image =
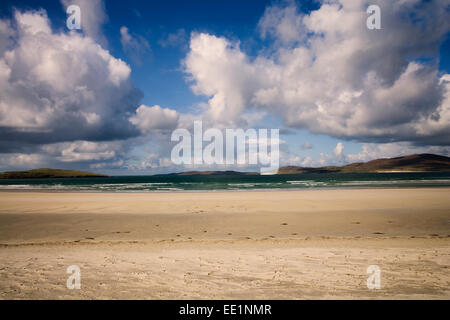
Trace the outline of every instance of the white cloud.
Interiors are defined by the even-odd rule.
[[[47,15],[45,11],[41,9],[34,12],[30,14],[24,14],[18,11],[15,12],[15,19],[18,23],[17,26],[20,33],[24,35],[36,35],[40,33],[44,33],[47,34],[51,33],[51,29],[48,20]]]
[[[130,79],[131,68],[121,60],[114,57],[90,38],[75,32],[55,34],[51,31],[50,23],[44,11],[30,12],[21,12],[17,11],[14,16],[14,40],[0,57],[0,85],[2,89],[0,97],[0,149],[16,147],[20,143],[42,144],[63,141],[86,140],[109,140],[137,135],[137,131],[128,121],[128,112],[134,112],[142,93],[132,87]],[[7,23],[2,21],[3,26]]]
[[[122,148],[122,144],[118,142],[101,142],[77,141],[70,142],[51,144],[43,146],[42,150],[49,155],[62,162],[88,162],[104,160],[110,160],[115,158]]]
[[[124,160],[121,159],[113,162],[107,162],[93,163],[89,165],[90,168],[95,169],[119,169],[124,167],[125,165],[125,164]]]
[[[174,169],[175,171],[176,166],[174,166],[173,162],[167,157],[163,157],[159,154],[151,154],[146,157],[144,161],[141,162],[136,165],[131,165],[131,169],[139,171],[151,169],[165,168],[165,167]]]
[[[194,93],[204,95],[210,97],[209,104],[209,108],[205,115],[217,122],[230,122],[235,121],[244,110],[246,106],[245,102],[251,98],[251,86],[258,87],[258,78],[254,76],[256,72],[254,66],[250,64],[246,56],[240,50],[238,44],[232,43],[226,39],[202,33],[191,35],[190,50],[184,62],[186,72],[191,75],[191,79],[193,82],[192,88]]]
[[[0,168],[2,171],[15,169],[34,168],[38,168],[43,166],[48,163],[46,158],[44,155],[37,153],[24,154],[20,153],[10,153],[6,154],[0,154]]]
[[[66,142],[47,144],[32,149],[28,148],[26,153],[0,153],[0,170],[21,169],[26,169],[43,167],[72,168],[78,168],[82,169],[87,167],[95,169],[116,168],[123,167],[125,164],[127,144],[123,141],[101,142],[80,141]]]
[[[334,155],[335,153],[336,157],[342,157],[343,155],[344,147],[342,143],[343,142],[338,142],[334,150]]]
[[[297,9],[291,0],[288,6],[281,7],[275,6],[267,7],[263,16],[259,22],[258,26],[263,39],[270,35],[277,42],[281,42],[281,44],[292,44],[306,38],[306,29],[302,22],[302,16],[297,11]]]
[[[240,48],[239,43],[204,33],[191,35],[190,50],[184,62],[194,93],[209,97],[207,115],[217,122],[236,123],[244,112],[255,109],[269,112],[282,118],[287,126],[306,129],[313,133],[325,134],[340,138],[366,142],[410,141],[419,144],[450,144],[450,87],[447,75],[439,76],[437,64],[420,62],[420,58],[427,57],[437,60],[440,45],[450,30],[450,22],[445,14],[449,1],[431,1],[419,3],[415,0],[409,0],[393,3],[387,0],[378,1],[382,14],[382,30],[370,30],[366,28],[366,8],[370,1],[331,0],[322,3],[321,7],[308,15],[300,14],[293,4],[281,8],[276,6],[267,9],[259,25],[263,35],[269,35],[274,39],[273,47],[253,58],[247,56]]]
[[[150,107],[142,105],[136,110],[136,114],[130,118],[130,122],[137,126],[141,131],[143,133],[148,133],[154,130],[171,130],[177,127],[178,122],[179,118],[179,114],[174,110],[166,108],[162,108],[158,105]]]

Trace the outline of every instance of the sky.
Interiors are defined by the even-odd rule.
[[[204,128],[280,129],[280,165],[318,166],[343,164],[418,153],[450,154],[450,0],[383,0],[265,1],[261,0],[221,1],[57,0],[51,1],[17,0],[0,2],[0,171],[19,170],[45,167],[84,170],[116,175],[143,175],[190,170],[230,170],[253,171],[258,168],[251,165],[175,165],[171,160],[172,134],[177,128],[192,131],[194,121],[202,120]],[[81,30],[68,30],[66,8],[78,4],[81,14]],[[366,11],[371,4],[380,7],[381,29],[368,29],[366,22],[370,15]]]

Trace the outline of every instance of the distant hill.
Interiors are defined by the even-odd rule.
[[[374,160],[363,163],[354,163],[343,166],[310,167],[290,166],[280,167],[277,174],[325,173],[335,172],[338,173],[391,172],[420,172],[435,171],[450,172],[450,157],[431,154],[414,154],[414,155],[392,158]],[[106,177],[108,176],[94,173],[71,170],[49,169],[44,168],[25,171],[6,172],[0,173],[0,179],[28,179],[51,178],[79,178]],[[250,175],[256,175],[260,173],[252,172],[224,171],[189,171],[169,174],[170,175],[184,176],[197,175],[222,175],[227,176]]]
[[[368,172],[416,172],[437,171],[450,172],[450,157],[431,154],[415,154],[406,156],[393,158],[379,159],[363,163],[354,163],[343,166],[332,166],[315,168],[295,166],[287,166],[279,168],[278,174],[316,173],[337,172],[345,173]]]
[[[37,169],[24,171],[20,171],[6,172],[0,173],[0,179],[32,179],[55,178],[75,178],[108,177],[104,175],[94,173],[71,170],[66,170],[54,169],[43,168]]]

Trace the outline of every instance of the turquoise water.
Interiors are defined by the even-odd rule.
[[[206,176],[202,175],[186,176],[167,175],[153,176],[122,176],[102,178],[62,179],[44,179],[34,180],[30,179],[12,180],[0,180],[0,190],[70,191],[127,192],[161,192],[184,191],[255,190],[286,189],[349,188],[394,188],[429,187],[450,187],[450,172],[445,173],[351,173],[347,174],[337,173],[304,174],[286,175],[239,175],[235,176],[215,175]]]

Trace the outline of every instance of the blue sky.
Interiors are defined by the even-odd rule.
[[[348,0],[334,1],[327,5],[317,1],[159,1],[117,0],[85,2],[81,1],[1,1],[0,18],[12,29],[8,49],[14,51],[29,39],[19,32],[21,24],[29,23],[25,14],[37,14],[36,10],[43,9],[52,31],[47,38],[67,33],[65,7],[69,4],[82,4],[82,18],[90,19],[88,27],[71,35],[91,39],[105,50],[112,59],[119,59],[128,66],[130,73],[115,92],[117,102],[122,99],[131,105],[113,107],[127,112],[119,117],[130,117],[143,104],[154,117],[161,114],[161,122],[174,124],[171,129],[184,126],[193,117],[208,119],[209,125],[222,128],[236,125],[243,117],[260,114],[260,120],[246,123],[255,127],[281,128],[283,144],[282,164],[317,165],[339,164],[418,152],[449,153],[446,73],[450,72],[450,44],[448,23],[435,23],[441,19],[448,22],[448,1],[407,1],[401,9],[392,9],[389,1],[363,1],[357,9]],[[180,170],[172,166],[160,166],[162,158],[167,158],[170,130],[147,119],[137,119],[134,128],[125,120],[126,132],[120,132],[121,127],[110,132],[111,124],[102,118],[101,134],[66,132],[43,120],[43,128],[54,133],[53,138],[38,138],[32,134],[23,134],[24,129],[0,123],[9,138],[0,144],[0,155],[4,156],[1,169],[29,168],[36,166],[76,167],[116,174],[147,174]],[[365,26],[367,4],[374,2],[380,5],[383,29],[369,33]],[[108,105],[101,105],[107,98],[98,96],[99,111],[94,116],[107,117],[116,123]],[[218,115],[214,97],[223,99],[225,113],[234,114],[225,123]],[[225,52],[217,61],[208,48],[215,46]],[[24,74],[14,69],[3,50],[5,63],[14,75]],[[26,127],[41,114],[32,115],[19,122]],[[374,46],[359,47],[367,36],[371,37]],[[207,46],[197,52],[191,45],[202,42]],[[335,27],[327,25],[331,17],[340,17]],[[353,47],[345,57],[346,47],[341,45],[347,41]],[[85,116],[86,105],[73,106]],[[419,86],[416,94],[405,91],[415,85]],[[171,122],[170,111],[176,112],[176,125]],[[361,83],[375,75],[374,83]],[[32,83],[33,92],[43,83]],[[65,92],[64,100],[76,99]],[[311,59],[307,64],[299,66],[297,62]],[[405,12],[418,19],[405,19]],[[86,72],[99,73],[95,66]],[[34,43],[47,39],[42,34]],[[13,149],[12,143],[16,138],[18,147]],[[95,130],[87,126],[78,131]],[[218,70],[205,73],[211,66]],[[164,111],[157,114],[156,104]],[[15,103],[7,101],[12,111]],[[150,121],[153,127],[143,128]],[[264,81],[276,74],[278,78]],[[23,13],[19,20],[15,12]],[[224,71],[227,79],[221,78]]]

